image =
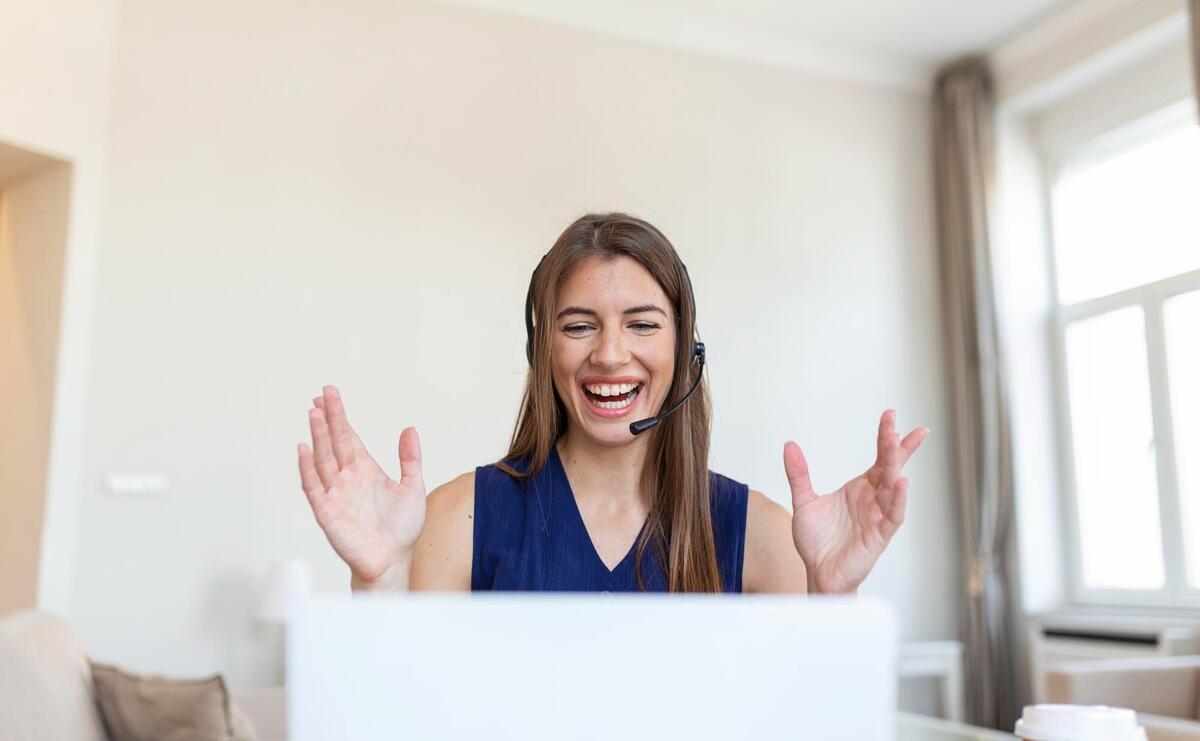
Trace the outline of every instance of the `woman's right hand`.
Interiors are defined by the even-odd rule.
[[[301,443],[298,450],[301,481],[317,521],[334,549],[350,568],[353,588],[407,588],[413,548],[423,528],[426,509],[426,493],[422,477],[419,439],[415,428],[404,428],[399,439],[400,481],[392,480],[368,453],[349,423],[336,387],[326,386],[309,411],[309,418],[313,447]]]

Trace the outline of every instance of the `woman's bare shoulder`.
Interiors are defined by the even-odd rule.
[[[805,566],[794,545],[791,529],[791,515],[783,506],[756,490],[750,490],[747,506],[746,545],[744,553],[743,576],[743,590],[747,592],[773,592],[804,593],[808,587]]]
[[[462,474],[451,480],[437,487],[430,493],[427,501],[430,507],[435,506],[456,508],[466,504],[473,504],[475,471],[471,470]]]
[[[471,584],[475,470],[467,472],[436,488],[428,496],[424,528],[415,546],[410,586],[414,590],[449,591],[469,591]]]

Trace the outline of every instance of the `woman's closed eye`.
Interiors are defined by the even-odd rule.
[[[649,333],[662,328],[661,325],[651,322],[641,321],[629,324],[629,328],[643,334]],[[591,330],[596,328],[588,324],[572,324],[563,327],[563,332],[572,336],[580,336]]]

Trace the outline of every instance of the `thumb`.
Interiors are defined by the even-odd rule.
[[[800,447],[794,441],[788,441],[783,448],[784,466],[792,493],[793,512],[817,498],[810,479],[808,464]]]
[[[404,429],[400,436],[398,450],[401,469],[401,484],[414,484],[423,487],[421,454],[419,438],[416,428],[411,426]]]

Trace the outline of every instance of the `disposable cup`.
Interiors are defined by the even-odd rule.
[[[1025,707],[1022,718],[1017,721],[1014,733],[1025,741],[1147,741],[1145,730],[1138,725],[1136,714],[1132,710],[1099,705],[1039,704]]]

